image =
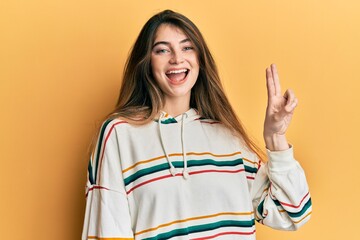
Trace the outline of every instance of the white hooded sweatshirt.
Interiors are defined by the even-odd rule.
[[[269,160],[266,164],[259,161],[256,155],[247,149],[241,141],[219,122],[201,118],[194,108],[176,117],[172,117],[163,112],[158,120],[142,126],[134,126],[120,119],[108,120],[103,124],[94,153],[89,163],[86,190],[86,209],[82,239],[144,239],[148,240],[171,239],[255,239],[255,220],[276,229],[295,230],[309,220],[311,212],[311,200],[304,172],[293,156],[293,148],[284,151],[274,152],[267,151]]]

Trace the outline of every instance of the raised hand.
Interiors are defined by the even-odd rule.
[[[292,118],[295,109],[298,103],[298,101],[293,91],[289,89],[286,91],[284,95],[281,92],[281,88],[278,74],[277,69],[275,64],[271,64],[269,68],[266,69],[266,75],[268,98],[268,103],[267,107],[265,120],[264,125],[264,138],[266,146],[269,150],[284,150],[289,147],[286,139],[285,134],[288,128]]]

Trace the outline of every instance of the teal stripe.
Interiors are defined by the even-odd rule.
[[[210,165],[222,167],[223,166],[235,166],[243,164],[243,159],[241,158],[238,159],[226,161],[218,161],[211,159],[195,160],[191,160],[187,161],[188,165],[188,166],[192,167],[193,166],[197,166]],[[183,166],[183,160],[181,163],[182,163]]]
[[[257,210],[260,215],[261,217],[263,213],[263,211],[264,205],[263,207],[264,203],[265,199],[258,205]]]
[[[137,179],[143,176],[147,175],[160,171],[164,170],[169,168],[169,164],[168,163],[164,163],[153,167],[140,170],[135,173],[124,179],[124,182],[125,186],[126,186]],[[176,168],[176,165],[179,165],[180,162],[173,162],[173,164]]]
[[[312,203],[311,198],[310,198],[299,212],[292,212],[286,211],[291,218],[297,218],[302,216],[312,205]],[[274,201],[276,205],[282,205],[276,200]]]
[[[297,218],[302,216],[312,205],[311,197],[299,212],[292,212],[286,211],[288,215],[292,218]],[[263,212],[263,208],[264,200],[258,205],[257,209],[260,215],[262,216]],[[278,206],[282,206],[280,202],[277,200],[273,200],[274,204]]]
[[[197,160],[188,160],[187,163],[188,167],[199,166],[203,166],[210,165],[222,167],[227,166],[235,166],[243,164],[243,160],[240,158],[241,159],[237,159],[229,161],[216,161],[211,159]],[[136,180],[141,177],[157,172],[169,169],[169,164],[167,163],[163,163],[158,165],[144,169],[138,171],[128,177],[124,179],[125,186]],[[184,162],[182,161],[175,161],[171,163],[173,164],[175,168],[183,168],[184,166]]]
[[[145,240],[164,240],[172,238],[178,236],[182,236],[187,235],[193,233],[208,231],[224,227],[236,227],[249,228],[253,227],[255,223],[254,219],[252,220],[247,221],[225,220],[212,223],[193,226],[177,229],[164,233],[159,234],[156,236],[148,238],[142,239]]]
[[[112,120],[113,119],[110,119],[105,122],[104,123],[101,129],[101,130],[98,142],[98,147],[97,152],[95,156],[96,156],[96,161],[95,176],[94,183],[96,183],[97,179],[97,174],[98,170],[99,160],[101,152],[102,145],[105,131],[107,127]]]
[[[93,173],[91,163],[91,159],[88,164],[88,172],[89,180],[91,184],[95,184],[95,182],[93,177]]]
[[[250,167],[246,165],[244,165],[245,169],[246,172],[253,173],[257,173],[258,169],[253,167]]]
[[[162,120],[161,123],[164,124],[177,123],[176,119],[172,118],[168,118],[170,119]]]
[[[161,120],[162,125],[163,124],[166,124],[177,123],[176,119],[174,118],[167,118],[169,119]],[[156,122],[158,122],[158,120],[153,120]]]

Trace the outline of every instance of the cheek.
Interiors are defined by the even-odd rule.
[[[162,76],[162,72],[158,63],[158,61],[154,60],[152,60],[151,63],[151,67],[152,75],[156,83],[160,85],[161,83]]]
[[[199,61],[197,55],[194,55],[191,59],[192,64],[194,68],[199,68]]]
[[[154,58],[154,59],[151,60],[151,68],[153,72],[154,75],[159,74],[160,74],[160,72],[162,69],[163,64],[162,63],[159,59]]]
[[[196,59],[198,58],[195,58],[192,65],[194,66],[192,66],[194,71],[195,70],[196,70],[196,74],[198,74],[200,69],[198,60]]]

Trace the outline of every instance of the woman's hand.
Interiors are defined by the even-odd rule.
[[[266,75],[268,98],[268,103],[267,107],[265,120],[264,125],[264,138],[266,146],[269,150],[276,151],[285,150],[289,148],[285,135],[290,123],[295,109],[298,103],[298,101],[293,91],[289,89],[282,96],[278,73],[275,64],[271,64],[271,66],[266,69]]]

